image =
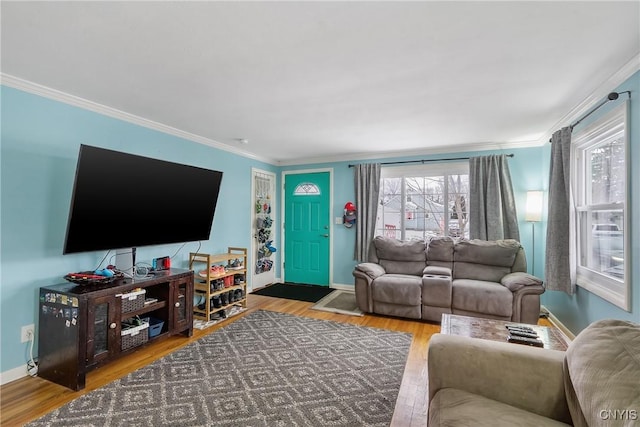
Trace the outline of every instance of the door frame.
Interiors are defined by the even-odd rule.
[[[329,173],[329,216],[327,219],[329,226],[330,241],[329,242],[329,279],[328,287],[333,288],[333,276],[334,262],[333,258],[334,250],[334,234],[333,209],[334,205],[333,194],[334,179],[333,168],[318,168],[316,169],[306,169],[283,171],[281,172],[280,201],[281,199],[280,216],[280,225],[281,235],[280,240],[282,248],[282,252],[280,256],[280,264],[281,278],[282,282],[286,282],[286,271],[284,267],[286,246],[284,225],[285,221],[286,194],[285,189],[286,175],[295,175],[311,173]]]

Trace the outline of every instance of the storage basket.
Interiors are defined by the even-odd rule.
[[[147,342],[149,338],[149,323],[144,321],[141,325],[132,327],[128,327],[121,330],[121,349],[125,350],[139,346]]]
[[[145,294],[147,290],[141,289],[121,294],[120,296],[122,299],[122,304],[121,309],[122,313],[126,313],[144,308]]]
[[[163,320],[152,317],[146,317],[141,320],[145,321],[149,323],[149,330],[148,334],[149,338],[152,338],[158,335],[162,332],[163,324],[164,326],[164,322]]]

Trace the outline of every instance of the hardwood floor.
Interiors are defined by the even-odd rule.
[[[422,426],[426,425],[427,402],[427,350],[428,342],[432,334],[439,332],[440,328],[439,324],[369,315],[361,317],[330,313],[311,309],[312,303],[267,297],[249,294],[248,299],[248,310],[242,314],[204,330],[195,330],[192,338],[172,337],[149,346],[91,372],[87,376],[85,389],[77,392],[39,378],[26,377],[2,386],[0,390],[0,426],[20,426],[45,414],[84,394],[102,386],[170,353],[175,350],[208,334],[252,311],[263,309],[303,316],[411,333],[414,337],[408,358],[391,425],[405,427]]]

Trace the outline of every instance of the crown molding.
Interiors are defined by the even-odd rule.
[[[422,156],[427,156],[445,154],[451,155],[451,154],[475,151],[488,151],[538,147],[542,144],[537,140],[535,141],[501,142],[484,142],[470,143],[459,145],[451,145],[435,147],[427,149],[399,151],[371,152],[363,153],[354,153],[345,155],[294,159],[278,162],[277,166],[293,166],[311,164],[349,162],[378,159],[386,159],[403,157]]]
[[[205,137],[188,132],[141,117],[76,96],[4,73],[0,73],[0,82],[2,85],[47,98],[130,123],[205,145],[241,156],[273,165],[277,165],[277,162],[273,159],[264,158]]]
[[[608,79],[604,82],[580,103],[571,110],[557,122],[537,141],[541,144],[548,142],[551,135],[560,128],[567,126],[577,120],[597,103],[604,99],[610,92],[623,83],[635,73],[640,70],[640,53],[638,53],[615,73]]]
[[[625,81],[640,69],[640,54],[637,54],[581,102],[559,120],[545,133],[538,140],[532,141],[506,142],[481,142],[450,146],[450,145],[417,150],[374,152],[364,152],[331,156],[289,159],[279,161],[275,159],[262,157],[233,147],[223,143],[150,120],[103,105],[7,74],[0,72],[0,84],[61,102],[134,124],[195,142],[251,159],[276,166],[292,166],[309,164],[347,162],[387,158],[417,156],[425,156],[458,153],[472,151],[487,151],[534,147],[538,147],[548,142],[549,136],[556,130],[563,126],[576,120],[615,88]]]

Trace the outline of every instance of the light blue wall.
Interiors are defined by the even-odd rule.
[[[1,187],[0,354],[0,373],[26,364],[27,346],[20,343],[20,329],[22,325],[37,324],[37,293],[40,286],[62,282],[62,276],[69,272],[91,269],[99,263],[106,252],[98,252],[62,256],[62,250],[79,147],[81,143],[187,164],[224,171],[224,175],[210,240],[202,243],[201,251],[210,253],[225,252],[228,246],[251,247],[251,233],[249,227],[252,209],[250,190],[251,168],[255,167],[276,173],[276,167],[227,152],[45,98],[3,86],[0,90],[2,119],[1,158]],[[138,247],[137,260],[149,262],[155,257],[174,254],[181,245]],[[173,266],[187,268],[188,252],[198,250],[198,243],[187,243],[173,260]],[[108,232],[106,223],[105,228],[95,233]]]
[[[634,261],[631,265],[631,277],[626,279],[630,282],[631,294],[631,313],[623,310],[594,294],[578,286],[575,294],[571,296],[561,292],[544,292],[542,300],[544,305],[555,315],[574,333],[578,332],[594,321],[605,318],[613,318],[633,321],[640,323],[640,263]],[[632,92],[630,103],[630,152],[628,157],[631,171],[629,183],[629,193],[631,197],[630,209],[627,213],[631,219],[630,239],[631,243],[631,253],[624,256],[628,260],[637,260],[640,253],[640,170],[637,166],[640,162],[640,71],[636,73],[616,89],[617,92],[628,91]],[[621,100],[627,98],[626,93],[617,101],[608,103],[586,119],[574,129],[574,133],[593,122],[616,106],[620,105]],[[545,147],[545,158],[549,158],[550,148],[548,143]]]

